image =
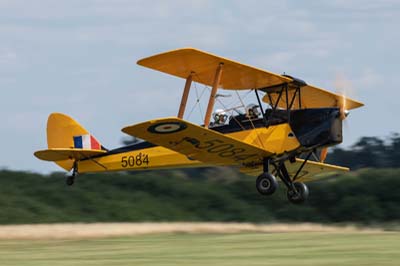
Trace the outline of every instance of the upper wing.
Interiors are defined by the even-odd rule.
[[[279,97],[279,93],[272,93],[277,90],[276,85],[282,85],[286,83],[290,85],[296,80],[288,76],[280,75],[247,65],[222,57],[193,48],[183,48],[159,54],[142,59],[137,62],[140,65],[172,75],[177,77],[186,78],[193,72],[192,80],[209,86],[213,85],[214,78],[217,67],[222,63],[223,67],[221,80],[219,86],[224,89],[242,90],[247,89],[262,89],[270,94],[274,101]],[[336,107],[343,100],[342,96],[330,92],[323,89],[308,85],[301,86],[301,104],[303,108]],[[347,110],[363,106],[363,104],[354,100],[347,98],[345,105]],[[285,96],[279,102],[279,107],[286,108]],[[291,99],[295,90],[289,90],[289,99]],[[299,108],[297,101],[295,101],[293,109]],[[267,94],[263,100],[269,102]]]
[[[349,168],[333,165],[312,161],[307,161],[295,181],[307,182],[325,178],[330,177],[339,173],[345,172],[349,171]],[[290,175],[294,176],[301,165],[305,161],[302,159],[296,158],[296,162],[292,163],[286,163],[286,166]],[[262,171],[261,167],[256,168],[241,168],[240,171],[246,174],[254,176],[258,176]]]
[[[347,111],[356,108],[361,107],[365,104],[362,103],[335,93],[330,92],[326,90],[309,85],[304,85],[306,86],[301,87],[301,107],[297,99],[293,103],[292,109],[311,108],[332,107],[336,107],[345,106]],[[263,97],[263,101],[269,103],[270,101],[269,97],[271,97],[272,101],[276,102],[279,97],[279,90],[271,90],[267,89],[262,90],[270,94]],[[280,97],[280,101],[278,103],[278,107],[284,108],[286,109],[287,105],[285,97]],[[288,97],[289,101],[293,98],[295,91],[294,89],[289,89],[288,93]]]
[[[272,154],[254,145],[246,143],[222,134],[199,126],[177,118],[163,118],[161,119],[153,120],[130,126],[123,128],[122,131],[130,135],[144,139],[150,142],[170,149],[185,155],[192,159],[198,160],[207,163],[213,164],[236,165],[240,164],[242,165],[256,163],[260,163],[263,157],[267,157]]]
[[[137,63],[140,65],[182,78],[186,78],[193,72],[192,80],[212,87],[212,85],[217,67],[222,63],[223,67],[222,77],[219,86],[224,89],[248,89],[259,88],[276,85],[292,81],[292,79],[257,68],[215,55],[193,48],[183,48],[159,54],[139,60]]]

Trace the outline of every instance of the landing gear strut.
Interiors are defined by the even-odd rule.
[[[308,188],[304,183],[300,182],[295,182],[296,179],[301,170],[304,165],[304,163],[297,172],[295,176],[291,179],[286,167],[284,163],[282,160],[276,168],[278,175],[283,183],[285,184],[288,190],[287,191],[287,197],[290,202],[295,204],[299,204],[305,202],[309,196],[309,192]]]
[[[296,204],[302,203],[308,198],[309,192],[308,187],[303,183],[299,182],[295,182],[294,184],[293,182],[293,189],[288,189],[287,193],[287,197],[290,202]]]
[[[269,161],[268,159],[264,159],[263,164],[263,168],[264,172],[256,179],[256,187],[259,193],[263,195],[271,195],[276,191],[278,187],[278,183],[275,176],[270,173],[269,170]]]
[[[72,186],[74,183],[76,175],[77,177],[78,171],[77,162],[75,161],[74,160],[73,169],[72,175],[68,176],[67,176],[66,180],[66,184],[69,186]]]
[[[288,200],[292,203],[297,204],[303,203],[307,199],[309,195],[309,191],[307,187],[304,183],[295,181],[307,161],[309,157],[308,156],[296,173],[293,178],[291,178],[285,165],[284,161],[279,162],[278,164],[272,163],[276,170],[277,175],[287,188],[287,196]],[[270,173],[269,168],[270,163],[269,159],[263,159],[263,172],[256,180],[256,187],[259,193],[263,195],[272,195],[276,191],[278,187],[278,183],[276,177]]]

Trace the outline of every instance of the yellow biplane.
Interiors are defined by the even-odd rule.
[[[327,91],[308,84],[302,80],[286,75],[279,75],[199,50],[191,48],[183,48],[159,54],[139,60],[139,65],[160,71],[186,80],[177,117],[160,118],[122,128],[123,133],[145,140],[144,141],[116,149],[108,150],[92,135],[73,119],[66,115],[58,113],[51,114],[48,119],[47,130],[48,149],[35,152],[35,156],[40,159],[54,162],[67,171],[72,171],[72,175],[67,177],[67,184],[72,185],[78,173],[124,170],[137,170],[211,166],[232,166],[249,175],[256,176],[256,189],[263,195],[272,195],[278,187],[277,176],[287,188],[287,195],[290,202],[301,203],[307,199],[309,193],[305,182],[349,169],[324,163],[328,147],[342,142],[342,121],[347,115],[349,110],[363,106],[360,102]],[[226,110],[213,111],[218,88],[226,90],[247,90],[253,92],[259,104],[250,105],[243,113],[233,114],[228,117]],[[203,125],[196,125],[183,119],[192,82],[196,82],[210,87],[210,94]]]

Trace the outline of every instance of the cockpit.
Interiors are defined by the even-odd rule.
[[[232,112],[229,116],[225,110],[221,109],[217,109],[213,114],[213,121],[210,123],[209,128],[216,131],[223,133],[235,132],[237,131],[263,127],[267,125],[274,125],[283,123],[287,123],[287,111],[278,109],[274,110],[270,108],[265,111],[264,116],[262,115],[262,111],[259,105],[254,104],[250,104],[245,107],[245,112],[241,112],[235,109],[236,115]]]

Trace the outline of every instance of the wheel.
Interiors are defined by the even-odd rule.
[[[263,173],[257,178],[256,183],[256,187],[259,193],[263,195],[270,195],[274,193],[278,187],[278,183],[275,177],[271,174],[267,173]]]
[[[66,179],[66,183],[68,186],[72,186],[74,183],[74,176],[68,176]]]
[[[296,190],[290,189],[287,191],[287,195],[288,199],[291,203],[298,204],[305,202],[309,195],[309,191],[307,186],[303,183],[299,182],[293,183],[293,185],[295,189]]]

